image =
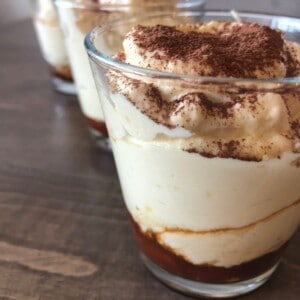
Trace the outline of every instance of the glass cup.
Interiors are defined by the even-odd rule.
[[[231,297],[247,293],[259,287],[268,279],[278,266],[282,252],[298,227],[300,211],[300,159],[299,118],[300,78],[254,79],[244,79],[213,77],[205,77],[164,72],[135,66],[122,62],[122,38],[117,39],[111,48],[110,36],[123,35],[135,25],[189,23],[197,21],[203,22],[218,20],[234,21],[230,12],[179,12],[142,15],[129,19],[110,23],[96,28],[86,37],[85,42],[103,109],[125,202],[130,215],[134,233],[139,246],[143,262],[154,275],[171,287],[187,294],[209,297]],[[245,21],[261,23],[282,30],[288,40],[300,41],[300,20],[286,17],[240,13],[239,17]],[[280,110],[288,116],[283,106],[284,100],[289,110],[293,138],[284,135],[272,136],[274,144],[266,142],[273,129],[282,124]],[[205,98],[198,99],[207,115],[197,123],[192,102],[189,97],[195,94]],[[258,116],[251,113],[252,101],[260,101],[257,107]],[[230,99],[237,99],[233,110],[227,110]],[[241,124],[236,127],[225,122],[233,118]],[[262,147],[268,145],[274,150]],[[259,149],[266,149],[266,154]]]
[[[58,19],[53,2],[52,0],[32,0],[33,14],[33,22],[40,48],[44,59],[49,65],[53,83],[56,90],[68,94],[76,94],[76,90],[73,81],[70,65],[64,42],[63,34],[60,28]]]
[[[87,122],[88,127],[98,146],[104,149],[110,149],[110,145],[108,141],[108,135],[101,106],[99,102],[97,93],[87,56],[83,43],[86,35],[92,28],[105,22],[123,18],[144,11],[157,11],[169,9],[176,7],[182,9],[188,8],[201,9],[203,5],[203,0],[190,0],[186,1],[182,0],[161,0],[151,1],[143,0],[122,2],[123,4],[117,4],[118,1],[112,1],[104,0],[94,1],[84,0],[80,1],[68,0],[55,0],[58,11],[61,25],[65,34],[66,43],[79,96],[80,105],[84,116]],[[122,35],[122,31],[110,37],[110,48],[120,43],[119,39]]]

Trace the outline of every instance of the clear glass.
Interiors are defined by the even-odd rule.
[[[107,138],[108,136],[103,114],[90,68],[87,55],[83,44],[84,38],[89,31],[94,27],[103,23],[123,18],[144,11],[159,11],[173,8],[177,6],[182,9],[190,7],[197,9],[201,9],[203,5],[203,0],[190,0],[186,1],[168,0],[163,1],[159,0],[153,1],[128,1],[127,4],[118,5],[113,1],[93,1],[56,0],[55,3],[57,7],[60,19],[60,22],[65,34],[66,43],[79,96],[80,105],[91,133],[95,139],[98,146],[104,149],[110,149],[110,145]],[[120,33],[118,33],[109,37],[111,44],[119,44]]]
[[[49,66],[52,77],[52,81],[56,90],[68,94],[76,94],[76,90],[74,85],[69,61],[64,42],[63,34],[60,28],[54,5],[52,0],[32,0],[33,14],[33,22],[37,37],[43,57]]]
[[[300,211],[300,154],[299,124],[300,78],[246,79],[207,77],[169,73],[133,66],[116,59],[116,53],[122,50],[122,36],[135,25],[189,23],[197,21],[204,22],[215,20],[235,21],[230,12],[180,12],[169,14],[150,14],[112,23],[96,28],[86,37],[85,42],[103,109],[124,198],[141,253],[142,260],[154,275],[171,287],[185,293],[198,296],[221,298],[232,297],[247,293],[261,286],[271,275],[278,265],[282,252],[298,227]],[[294,137],[289,147],[279,154],[265,154],[260,157],[251,155],[259,143],[264,144],[267,136],[274,131],[268,124],[276,114],[279,103],[288,105],[290,118],[294,118]],[[212,97],[206,109],[216,113],[220,120],[208,117],[198,124],[189,114],[182,126],[171,126],[161,121],[188,114],[193,108],[189,101],[183,102],[173,100],[172,105],[183,103],[176,111],[167,100],[171,93],[179,93],[184,100],[184,95],[200,94]],[[300,42],[300,20],[286,17],[240,13],[241,20],[263,24],[282,30],[289,41]],[[243,104],[238,104],[236,117],[241,119],[241,127],[226,128],[226,116],[218,109],[230,99],[248,99],[252,100],[260,101],[264,121],[255,126],[258,117],[247,110],[243,116]],[[206,141],[220,150],[210,152],[195,150],[194,145],[199,147]],[[110,37],[115,35],[120,36],[111,47]],[[286,136],[276,142],[279,149],[284,143]],[[253,127],[263,132],[253,138]],[[216,126],[209,132],[209,125]],[[242,132],[237,137],[234,132]]]

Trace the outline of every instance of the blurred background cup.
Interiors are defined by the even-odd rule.
[[[272,79],[243,79],[212,77],[205,77],[162,72],[134,66],[122,61],[122,37],[136,24],[144,25],[186,23],[219,20],[236,21],[229,12],[186,13],[149,15],[111,23],[95,29],[87,36],[85,41],[106,121],[126,206],[129,212],[143,261],[153,274],[168,285],[187,294],[208,297],[232,297],[247,293],[261,286],[277,268],[282,251],[299,226],[300,199],[299,137],[292,141],[296,149],[289,149],[279,155],[264,156],[253,159],[252,152],[261,133],[254,140],[250,128],[237,137],[226,127],[223,119],[214,121],[204,116],[201,125],[195,127],[195,116],[189,116],[189,106],[180,106],[179,98],[192,101],[188,96],[193,94],[206,95],[208,103],[206,109],[212,109],[216,105],[217,116],[222,117],[220,105],[224,99],[245,99],[250,95],[263,99],[258,109],[268,114],[278,110],[278,101],[286,100],[289,106],[291,118],[299,118],[300,77]],[[300,19],[263,15],[239,13],[241,20],[259,23],[281,29],[289,40],[299,42]],[[220,147],[220,153],[206,152],[205,143],[208,133],[212,144]],[[240,146],[239,142],[254,143],[254,147],[240,148],[241,152],[235,152]],[[184,126],[167,123],[184,116]],[[213,130],[207,132],[204,126],[218,126]],[[250,112],[245,116],[236,116],[242,119],[252,118]],[[270,133],[267,117],[265,135]],[[111,45],[111,36],[118,36]],[[140,60],[137,54],[130,59]],[[265,126],[260,122],[260,130]],[[242,149],[251,152],[244,154]],[[255,118],[250,122],[259,122]]]
[[[89,0],[54,0],[58,11],[61,26],[65,35],[66,43],[78,92],[81,109],[86,120],[88,127],[98,146],[103,149],[110,149],[110,144],[101,106],[90,68],[87,55],[84,46],[84,39],[87,33],[94,27],[109,21],[120,19],[135,14],[148,11],[159,11],[168,9],[188,9],[201,10],[203,6],[202,0],[139,0],[118,1],[104,0],[95,1]],[[122,36],[122,29],[119,33],[115,32],[109,37],[110,47],[114,47],[115,44],[119,44]]]
[[[63,35],[59,23],[54,4],[52,0],[31,0],[33,13],[33,22],[37,37],[43,57],[49,66],[54,86],[57,91],[69,94],[76,94],[75,86],[73,82],[72,75]]]

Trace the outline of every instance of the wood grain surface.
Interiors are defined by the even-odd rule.
[[[98,299],[177,300],[190,299],[171,290],[152,277],[140,262],[137,249],[130,228],[123,202],[112,156],[97,149],[93,144],[87,131],[75,97],[69,97],[53,92],[50,82],[47,68],[40,55],[31,22],[27,21],[0,27],[0,300],[61,300]],[[290,244],[279,268],[269,282],[260,289],[242,298],[247,299],[268,299],[277,300],[299,299],[300,291],[300,234],[298,233]]]

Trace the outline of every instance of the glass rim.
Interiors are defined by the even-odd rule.
[[[74,8],[81,9],[94,9],[113,10],[116,8],[121,11],[126,9],[132,6],[131,4],[118,4],[114,3],[110,4],[109,3],[105,4],[101,4],[101,2],[76,2],[73,0],[54,0],[54,4],[58,7]],[[148,8],[155,7],[169,7],[173,6],[178,9],[185,9],[192,8],[196,6],[201,7],[205,5],[205,0],[184,0],[175,6],[171,4],[169,0],[163,0],[158,3],[148,2],[144,4],[144,7],[150,7]]]
[[[87,34],[84,40],[84,44],[89,57],[102,65],[110,67],[112,69],[137,75],[163,79],[177,79],[191,81],[199,81],[205,83],[214,83],[227,84],[241,83],[256,84],[260,83],[281,85],[280,84],[296,85],[300,87],[300,76],[294,77],[259,78],[247,78],[225,77],[204,76],[187,74],[166,72],[133,65],[120,61],[98,50],[94,44],[94,41],[99,34],[101,34],[110,29],[115,28],[120,25],[125,23],[129,24],[136,19],[142,19],[154,17],[170,16],[174,15],[174,11],[169,11],[171,12],[147,13],[133,16],[125,19],[108,22],[102,25],[97,26]],[[198,15],[232,17],[232,12],[227,10],[206,10],[201,11],[176,11],[176,15],[184,17],[185,16],[200,16]],[[296,22],[300,24],[300,18],[278,15],[242,12],[238,11],[239,17],[268,18],[278,18]]]

